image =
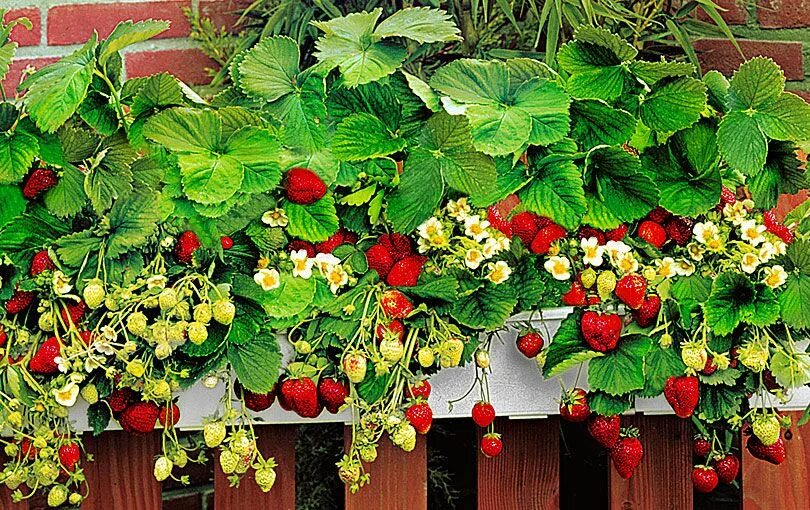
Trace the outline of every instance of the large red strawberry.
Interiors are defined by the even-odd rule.
[[[58,178],[56,174],[53,170],[45,168],[39,168],[32,171],[24,185],[23,192],[24,197],[30,200],[34,199],[41,193],[48,190],[53,187],[58,183]]]
[[[581,388],[574,388],[563,394],[560,404],[560,414],[563,419],[570,422],[583,422],[589,418],[590,410],[587,398],[587,392]]]
[[[683,418],[687,418],[692,415],[699,402],[699,379],[695,376],[685,376],[672,376],[667,379],[664,389],[664,394],[666,399],[673,409],[678,417]]]
[[[500,204],[495,204],[487,208],[487,219],[492,227],[500,231],[505,235],[510,238],[513,236],[512,227],[510,222],[503,213],[502,209],[498,205]]]
[[[315,247],[312,243],[302,240],[296,239],[289,242],[286,248],[288,253],[295,252],[301,250],[305,250],[307,254],[307,257],[312,258],[316,256],[316,251]]]
[[[549,251],[553,243],[565,237],[567,233],[562,227],[556,224],[551,224],[539,230],[532,241],[530,248],[533,253],[540,254],[547,254]]]
[[[663,225],[666,220],[671,216],[671,213],[662,207],[658,206],[648,213],[646,217],[647,220]]]
[[[536,330],[531,329],[520,333],[516,340],[517,349],[527,358],[533,358],[539,354],[544,345],[544,339]]]
[[[375,330],[376,338],[378,343],[385,339],[394,340],[399,342],[403,342],[405,331],[404,326],[400,320],[395,319],[387,324],[378,324]]]
[[[55,266],[47,250],[41,250],[34,255],[31,262],[30,271],[30,276],[36,276],[45,271],[54,270]]]
[[[763,222],[767,230],[781,239],[784,243],[788,244],[792,243],[794,236],[793,232],[786,226],[779,221],[773,211],[766,211],[763,215]]]
[[[620,415],[609,416],[593,415],[588,421],[587,428],[592,437],[602,446],[609,449],[613,447],[619,439],[620,433],[621,419]]]
[[[695,466],[691,474],[691,479],[694,487],[698,492],[706,494],[712,492],[717,486],[719,481],[718,476],[714,468],[707,466]]]
[[[431,393],[432,389],[431,385],[428,380],[418,380],[413,383],[406,386],[406,396],[409,398],[421,398],[427,400]]]
[[[643,458],[643,446],[639,439],[631,435],[627,437],[621,437],[612,448],[610,455],[616,469],[620,476],[625,479],[629,479],[633,474]]]
[[[488,433],[483,436],[481,440],[480,447],[481,451],[486,457],[490,458],[498,456],[503,451],[503,445],[500,434],[492,433]]]
[[[2,349],[5,345],[8,339],[8,336],[5,330],[1,324],[0,326],[0,349]]]
[[[608,352],[614,349],[617,345],[621,334],[622,322],[621,318],[616,314],[602,314],[589,310],[583,314],[580,325],[582,334],[585,341],[592,349],[601,352]]]
[[[136,392],[129,387],[122,387],[112,391],[105,399],[110,407],[113,416],[117,416],[124,411],[135,398],[137,396]]]
[[[180,421],[180,408],[173,402],[170,407],[163,405],[160,406],[158,418],[159,423],[165,428],[172,428]]]
[[[632,273],[624,276],[617,282],[614,292],[619,299],[628,306],[633,309],[638,309],[643,304],[647,288],[647,283],[645,278],[638,274]]]
[[[727,187],[723,186],[721,189],[721,193],[719,199],[718,210],[722,210],[725,205],[730,205],[735,204],[737,200],[735,192]]]
[[[120,415],[118,419],[119,423],[124,431],[133,434],[146,434],[154,431],[159,415],[159,408],[154,402],[138,402],[127,407]]]
[[[413,254],[413,247],[410,238],[402,234],[396,233],[392,233],[379,236],[378,243],[388,248],[395,262]]]
[[[604,232],[595,228],[587,226],[581,226],[578,231],[577,236],[580,240],[584,239],[595,238],[600,246],[606,244],[606,237]]]
[[[433,416],[432,410],[428,404],[423,402],[417,402],[408,407],[405,413],[406,418],[419,434],[426,434],[430,429],[432,424]]]
[[[627,224],[621,224],[616,229],[608,230],[605,234],[607,241],[622,241],[624,238],[628,230]]]
[[[783,439],[780,437],[777,442],[769,446],[764,445],[759,438],[752,434],[747,440],[746,447],[751,455],[758,459],[766,461],[775,465],[781,464],[786,458],[786,452]]]
[[[80,323],[86,312],[87,308],[85,303],[82,299],[81,301],[68,303],[65,307],[60,310],[61,318],[64,324],[68,326],[71,324],[76,325]]]
[[[245,389],[242,389],[242,394],[245,405],[249,410],[256,412],[261,412],[271,407],[275,400],[275,391],[271,391],[266,393],[255,393]]]
[[[640,327],[645,328],[653,325],[656,321],[661,308],[661,298],[657,295],[650,295],[644,299],[640,307],[632,312],[632,315]]]
[[[17,314],[27,309],[33,302],[35,294],[32,292],[16,289],[11,297],[7,302],[5,306],[7,314]]]
[[[665,229],[659,224],[653,221],[645,220],[639,225],[638,232],[638,237],[659,249],[663,246],[667,239],[667,234]]]
[[[293,410],[302,417],[307,418],[315,418],[322,412],[322,407],[318,397],[317,387],[310,377],[302,377],[297,379],[292,391],[292,396]]]
[[[491,403],[483,401],[479,401],[473,406],[471,414],[473,420],[479,427],[486,428],[493,422],[496,416],[495,410]]]
[[[386,281],[389,285],[394,286],[411,287],[417,285],[419,276],[420,276],[424,265],[426,261],[425,257],[418,255],[412,255],[403,258],[394,264],[387,276]]]
[[[348,384],[329,377],[320,379],[318,386],[318,395],[320,399],[327,411],[333,414],[337,413],[349,395],[349,389]]]
[[[536,219],[537,218],[535,214],[530,212],[522,212],[513,216],[510,222],[511,228],[513,235],[521,239],[524,246],[529,247],[531,244],[539,229]]]
[[[316,244],[315,248],[318,253],[331,253],[336,248],[344,244],[355,244],[358,240],[357,235],[343,228],[340,228],[331,236],[326,241]]]
[[[50,337],[42,343],[29,362],[29,369],[32,373],[39,374],[56,374],[59,370],[55,358],[60,356],[61,348],[61,342],[55,337]]]
[[[70,442],[59,447],[58,451],[58,455],[61,466],[66,470],[71,472],[75,471],[76,467],[81,459],[81,449],[76,443]]]
[[[279,404],[285,411],[290,411],[294,410],[294,396],[293,398],[294,388],[297,384],[297,379],[283,378],[279,380],[279,391],[277,396]]]
[[[584,286],[578,281],[572,281],[570,289],[566,293],[562,295],[562,303],[568,306],[585,306],[587,303],[587,294]]]
[[[369,268],[374,270],[377,272],[381,279],[385,279],[393,266],[395,261],[389,249],[380,243],[373,245],[366,251],[366,256]]]
[[[175,248],[175,255],[179,262],[186,264],[193,264],[193,253],[201,247],[201,243],[196,233],[192,231],[185,231],[179,235]]]
[[[283,184],[287,199],[296,204],[311,204],[322,198],[327,193],[327,187],[321,178],[315,173],[309,169],[298,167],[294,167],[286,173]]]
[[[728,452],[722,457],[714,460],[713,465],[720,481],[726,484],[732,484],[737,477],[740,467],[740,462],[737,456]]]
[[[689,218],[676,216],[672,216],[665,224],[665,230],[668,237],[674,241],[677,245],[682,247],[687,245],[692,238],[693,226],[694,222]]]
[[[391,289],[384,292],[383,293],[380,298],[380,304],[384,313],[389,317],[399,319],[406,318],[414,309],[413,303],[400,291]]]

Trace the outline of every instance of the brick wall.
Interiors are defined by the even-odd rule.
[[[19,44],[17,56],[3,85],[8,94],[19,84],[21,72],[28,66],[39,68],[73,51],[96,30],[101,37],[106,37],[120,20],[164,19],[171,22],[171,28],[153,40],[134,45],[124,50],[125,72],[128,77],[142,76],[169,70],[187,83],[196,85],[208,83],[207,69],[215,65],[188,38],[191,28],[182,9],[189,8],[211,18],[220,26],[233,24],[235,20],[234,11],[243,0],[0,0],[0,7],[10,9],[4,18],[28,17],[34,27],[30,31],[22,27],[15,28],[11,38]]]

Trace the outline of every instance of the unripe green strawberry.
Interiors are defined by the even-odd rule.
[[[232,323],[236,310],[234,304],[224,298],[218,300],[213,304],[212,313],[214,320],[224,325],[228,325]]]
[[[80,389],[80,393],[82,397],[89,404],[95,404],[99,399],[99,395],[97,387],[93,384],[89,384]]]
[[[173,467],[173,463],[168,457],[164,456],[160,456],[155,462],[153,472],[155,479],[159,482],[166,480],[171,474]]]
[[[580,280],[583,286],[588,289],[592,287],[596,283],[597,277],[597,272],[591,267],[586,268],[580,275]]]
[[[659,344],[661,348],[665,349],[670,348],[673,342],[673,337],[668,333],[664,333],[659,340]]]
[[[367,367],[367,361],[365,357],[360,354],[347,354],[343,360],[342,367],[344,372],[352,383],[358,384],[358,383],[362,382],[366,375]]]
[[[226,435],[226,427],[224,423],[220,421],[206,423],[203,430],[204,434],[204,441],[209,448],[213,448],[219,446],[223,441]]]
[[[17,470],[9,473],[5,478],[4,483],[7,488],[12,491],[16,490],[25,480],[22,470]]]
[[[415,446],[417,432],[414,427],[410,424],[404,421],[397,429],[391,438],[393,443],[401,448],[405,451],[412,451]]]
[[[779,418],[772,414],[766,414],[762,413],[755,417],[752,423],[752,430],[754,434],[766,447],[774,444],[779,440],[781,433],[781,428]]]
[[[103,286],[103,282],[99,279],[93,279],[86,284],[83,291],[83,297],[86,305],[91,309],[95,309],[101,306],[105,301],[106,297],[106,293]]]
[[[753,371],[760,372],[766,368],[768,364],[769,355],[769,351],[767,346],[758,342],[750,342],[738,349],[738,358],[741,363]]]
[[[64,504],[67,500],[69,492],[65,486],[60,484],[61,485],[56,485],[51,488],[48,493],[47,500],[48,506],[53,507],[58,507]]]
[[[79,493],[74,492],[69,495],[68,502],[72,505],[77,506],[84,500],[83,496]]]
[[[427,347],[423,347],[419,349],[417,357],[420,365],[425,368],[433,366],[435,362],[435,356],[432,348]]]
[[[206,303],[200,303],[194,307],[193,315],[194,321],[199,322],[204,324],[208,324],[211,320],[212,316],[212,309],[210,304]]]
[[[441,342],[439,349],[440,363],[443,368],[455,367],[459,366],[464,349],[464,343],[460,340],[456,338],[451,338]]]
[[[272,488],[276,480],[276,473],[274,469],[269,467],[263,467],[256,470],[255,475],[255,480],[260,489],[264,492],[269,492]]]
[[[39,329],[46,332],[50,332],[54,331],[54,315],[50,312],[45,312],[40,315],[38,321],[38,325]]]
[[[401,341],[395,340],[387,339],[380,342],[379,349],[380,353],[385,360],[393,363],[398,361],[404,356],[404,346]]]
[[[54,483],[60,474],[60,468],[56,466],[56,464],[50,461],[45,461],[40,466],[36,473],[36,477],[40,484],[45,485],[50,485]],[[40,451],[41,456],[44,453]]]
[[[682,345],[681,356],[683,361],[686,366],[696,371],[702,370],[705,366],[708,358],[708,354],[704,346],[698,343],[686,343]]]
[[[359,454],[361,459],[365,462],[374,462],[376,459],[378,454],[376,446],[377,445],[371,444],[365,445],[359,448]]]
[[[147,317],[142,312],[136,311],[128,316],[126,326],[128,331],[134,335],[141,337],[145,337],[148,332],[148,324]]]
[[[489,368],[490,364],[490,358],[489,353],[485,350],[480,349],[476,351],[475,357],[476,365],[480,368],[484,369]]]
[[[221,468],[224,473],[229,475],[235,472],[241,460],[240,456],[230,450],[223,450],[220,454],[219,462]]]
[[[356,483],[360,477],[360,470],[359,466],[353,465],[344,465],[339,468],[339,477],[344,483],[348,485]]]
[[[158,297],[158,302],[160,309],[164,311],[168,311],[174,308],[178,303],[178,298],[177,294],[175,290],[171,288],[166,288],[161,291]]]
[[[175,454],[172,459],[172,462],[178,467],[182,469],[187,465],[188,459],[188,455],[184,450],[180,449]]]
[[[616,286],[617,281],[616,276],[612,271],[603,271],[598,276],[596,282],[598,294],[603,300],[610,296]]]
[[[189,324],[187,332],[188,340],[192,343],[196,345],[200,345],[206,341],[208,337],[208,331],[206,325],[203,323],[194,321]]]

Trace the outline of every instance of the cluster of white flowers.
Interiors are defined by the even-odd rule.
[[[330,291],[334,294],[349,282],[349,275],[341,263],[340,259],[329,253],[320,253],[313,257],[308,257],[307,250],[301,249],[290,253],[290,259],[293,263],[292,276],[308,280],[313,274],[313,269],[317,269],[320,275],[325,278],[330,287]],[[278,270],[274,268],[261,268],[254,275],[254,280],[265,291],[270,291],[280,287],[281,283],[281,276]]]

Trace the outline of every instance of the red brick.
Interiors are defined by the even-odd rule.
[[[806,0],[759,0],[757,3],[757,16],[761,27],[766,28],[801,28],[810,26],[810,1]]]
[[[243,10],[253,2],[250,0],[201,0],[199,4],[199,12],[201,17],[211,19],[217,29],[224,27],[228,28],[232,32],[237,32],[244,27],[244,22],[237,27],[237,23]]]
[[[214,68],[218,65],[198,49],[183,49],[181,50],[165,50],[129,53],[125,57],[126,70],[128,78],[152,75],[162,72],[170,72],[186,83],[194,85],[206,84],[210,82],[210,77],[205,68]]]
[[[48,15],[47,41],[49,45],[66,45],[84,43],[92,34],[93,30],[97,30],[101,38],[108,36],[118,23],[125,20],[141,21],[147,19],[166,20],[171,22],[171,27],[166,31],[158,35],[157,38],[178,38],[187,36],[190,32],[190,25],[182,9],[190,7],[190,0],[164,0],[152,2],[65,5],[49,8]]]
[[[32,29],[30,30],[23,26],[19,25],[12,29],[11,36],[11,40],[16,42],[21,46],[36,46],[40,44],[41,36],[41,19],[40,10],[36,8],[21,8],[19,9],[13,9],[7,12],[2,18],[7,22],[22,17],[28,18],[32,25]]]
[[[802,42],[787,42],[739,40],[740,45],[747,58],[762,55],[770,57],[781,66],[788,80],[804,80]],[[704,72],[711,69],[715,69],[727,75],[731,75],[743,61],[740,55],[730,42],[724,39],[705,39],[694,42]]]
[[[15,60],[11,63],[9,71],[2,83],[7,96],[12,97],[15,93],[15,88],[19,85],[21,76],[24,69],[28,66],[32,66],[37,69],[39,69],[58,60],[58,57],[43,57],[41,58],[24,58]]]
[[[718,10],[728,25],[740,25],[746,23],[748,14],[747,9],[744,4],[745,0],[715,0],[715,3],[724,10]],[[703,10],[699,9],[699,20],[708,21],[711,19]]]

